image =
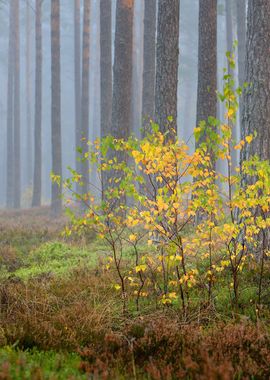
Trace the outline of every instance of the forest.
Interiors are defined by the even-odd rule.
[[[270,0],[0,0],[0,352],[0,380],[194,380],[270,380],[270,24]]]

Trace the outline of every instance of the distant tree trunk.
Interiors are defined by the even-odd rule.
[[[118,139],[127,139],[131,132],[131,125],[132,107],[131,103],[132,93],[132,68],[133,28],[134,6],[134,0],[117,0],[116,7],[116,20],[115,31],[114,54],[113,81],[113,92],[112,115],[112,135]],[[126,154],[122,152],[115,152],[109,151],[109,156],[112,158],[117,158],[119,162],[128,162],[128,158]],[[119,170],[108,172],[109,181],[124,175],[123,171]],[[126,202],[126,196],[121,197],[121,202]],[[110,186],[114,186],[114,180]]]
[[[245,80],[245,61],[246,39],[246,0],[238,0],[236,1],[237,11],[237,28],[238,50],[238,59],[239,79],[239,84],[242,86]]]
[[[244,83],[245,79],[245,61],[246,39],[246,0],[236,0],[237,12],[237,28],[238,50],[238,75],[239,85],[242,87]],[[239,105],[240,112],[240,116],[243,112],[243,98],[241,97]],[[242,131],[242,123],[241,116],[240,117],[240,128]]]
[[[80,118],[81,108],[81,21],[80,10],[81,0],[74,0],[74,84],[75,106],[75,144],[76,150],[81,144],[81,136],[82,138],[81,129],[81,122]],[[81,171],[81,164],[76,158],[76,170],[79,174]],[[79,189],[77,186],[77,192]]]
[[[14,40],[15,38],[14,67],[14,208],[20,208],[21,202],[21,157],[20,134],[20,24],[19,17],[20,9],[19,0],[14,0],[14,21],[15,27],[14,31],[15,33]]]
[[[35,71],[35,121],[34,144],[34,170],[33,193],[32,206],[37,207],[41,205],[42,181],[42,147],[41,140],[42,118],[42,21],[41,23],[42,15],[42,0],[36,0],[35,23],[35,38],[36,48],[35,52],[36,56]]]
[[[51,77],[51,125],[52,129],[51,133],[52,151],[52,172],[56,175],[62,176],[62,160],[61,137],[61,90],[60,55],[60,0],[51,0]],[[62,190],[62,186],[52,182],[51,197],[51,209],[53,213],[57,215],[61,213],[62,207],[62,202],[61,198]]]
[[[111,131],[112,105],[112,5],[110,1],[104,0],[100,0],[100,103],[101,101],[100,110],[100,130],[101,138],[105,137],[113,132]],[[102,172],[102,193],[103,195],[108,183],[108,176],[106,172]]]
[[[116,17],[115,46],[115,50],[113,74],[114,81],[113,84],[113,95],[112,118],[112,135],[117,138],[126,138],[129,136],[131,129],[130,122],[131,124],[131,103],[132,81],[132,51],[133,29],[134,0],[117,0]]]
[[[178,76],[179,44],[179,16],[180,0],[159,0],[158,11],[157,39],[156,66],[155,104],[155,112],[156,120],[159,125],[161,131],[164,132],[170,129],[168,137],[174,139],[177,131],[177,98]],[[168,122],[168,117],[172,117],[172,121]]]
[[[132,73],[132,100],[131,102],[132,106],[131,112],[132,114],[131,119],[131,123],[132,133],[139,138],[142,119],[141,120],[142,110],[142,93],[143,65],[143,33],[144,29],[143,24],[144,6],[144,2],[139,1],[135,1],[134,4],[133,29],[133,42]]]
[[[112,104],[112,46],[111,42],[112,36],[112,5],[110,1],[104,0],[100,0],[100,87],[101,109],[101,137],[104,137],[111,133],[111,126]]]
[[[156,48],[156,4],[157,4],[156,0],[149,0],[145,2],[144,17],[144,35],[143,64],[143,83],[142,106],[142,119],[144,128],[148,124],[150,119],[153,119],[154,115],[155,101],[155,80]]]
[[[217,86],[217,0],[200,0],[199,5],[199,36],[198,59],[198,77],[197,100],[197,125],[202,121],[207,121],[209,116],[216,117],[217,109],[217,98],[216,94]]]
[[[14,131],[13,117],[14,109],[14,16],[14,2],[10,2],[9,7],[9,37],[8,60],[8,73],[7,96],[7,149],[6,166],[7,177],[6,200],[6,204],[7,208],[12,208],[13,206],[14,177],[14,139],[13,141]]]
[[[33,163],[32,140],[32,104],[31,106],[32,100],[32,67],[31,50],[32,46],[31,29],[31,9],[29,3],[26,3],[26,23],[25,27],[26,27],[25,31],[26,43],[26,56],[25,54],[26,62],[25,80],[26,82],[26,113],[27,133],[26,131],[27,137],[27,152],[26,156],[27,164],[26,170],[27,170],[26,180],[27,186],[31,186],[33,179]]]
[[[83,141],[82,145],[83,149],[83,155],[88,152],[88,147],[87,143],[89,139],[89,79],[90,39],[90,0],[84,0],[84,6],[83,29],[83,48],[82,71],[82,85],[81,108],[81,128]],[[84,184],[81,189],[83,194],[87,193],[89,189],[89,161],[87,160],[82,163],[82,168],[83,182]]]
[[[226,3],[226,31],[227,47],[227,51],[228,51],[232,52],[233,50],[234,37],[233,36],[233,21],[232,17],[233,12],[232,7],[232,0],[227,0]],[[239,163],[238,155],[236,150],[232,149],[231,156],[232,170],[233,174],[235,174],[234,170],[235,168]],[[232,138],[236,144],[237,136],[237,125],[233,125],[231,126],[232,130]],[[229,74],[233,76],[234,75],[234,71],[231,67],[229,63],[227,64],[228,68],[228,74]]]
[[[232,12],[232,0],[226,0],[226,31],[227,47],[227,51],[232,51],[233,47],[233,31]],[[230,67],[229,70],[230,72]]]
[[[248,7],[247,30],[246,53],[246,82],[253,85],[248,90],[244,92],[244,97],[243,118],[242,122],[243,126],[243,137],[256,132],[257,136],[252,142],[243,149],[241,156],[241,160],[245,160],[256,153],[262,160],[269,160],[270,158],[270,101],[270,89],[269,85],[270,71],[270,56],[269,52],[270,30],[270,2],[267,0],[249,0]]]

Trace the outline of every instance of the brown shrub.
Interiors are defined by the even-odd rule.
[[[11,272],[16,270],[17,269],[21,266],[21,259],[18,254],[17,250],[11,246],[7,244],[4,244],[0,245],[0,267],[4,266],[7,270]]]
[[[114,317],[118,315],[115,310],[116,301],[111,285],[111,280],[106,273],[102,274],[102,278],[98,277],[94,271],[79,270],[62,279],[57,278],[45,279],[34,279],[25,283],[21,281],[5,281],[0,290],[1,302],[0,327],[4,332],[6,340],[10,344],[18,342],[19,346],[26,348],[36,346],[42,349],[75,349],[79,346],[89,344],[94,340],[102,337],[110,327]]]
[[[38,208],[27,209],[17,210],[0,210],[0,229],[6,230],[13,229],[22,229],[26,231],[33,231],[37,230],[46,229],[52,234],[58,232],[64,227],[68,220],[67,217],[63,216],[56,218],[52,216],[51,212],[49,207],[42,207]]]
[[[115,369],[120,368],[131,377],[136,375],[138,379],[146,373],[149,378],[154,380],[173,379],[192,379],[211,380],[222,379],[227,380],[235,378],[244,379],[254,378],[259,379],[270,378],[270,337],[264,328],[250,324],[220,324],[207,330],[201,328],[197,325],[182,326],[174,320],[160,315],[157,317],[149,317],[144,321],[134,321],[126,325],[121,332],[108,333],[98,346],[92,346],[81,351],[82,361],[82,369],[93,374],[98,375],[105,379],[116,376]]]

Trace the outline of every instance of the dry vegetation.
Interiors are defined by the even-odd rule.
[[[270,375],[270,343],[269,326],[266,319],[251,320],[248,316],[225,317],[211,309],[202,309],[183,318],[178,309],[163,305],[139,315],[131,305],[129,315],[123,316],[121,312],[121,299],[113,287],[115,272],[102,270],[102,262],[89,267],[80,266],[71,268],[64,275],[58,276],[51,272],[24,279],[14,275],[16,268],[23,265],[24,255],[41,245],[59,238],[65,220],[51,221],[46,209],[23,213],[0,214],[1,226],[1,245],[2,261],[8,269],[8,276],[2,277],[0,291],[1,310],[0,317],[0,343],[3,348],[0,352],[0,379],[82,379],[91,374],[91,379],[195,379],[267,379]],[[55,355],[70,355],[61,360],[62,365],[55,364]],[[44,367],[49,354],[50,371]],[[36,355],[44,356],[44,362],[40,362]],[[89,257],[97,252],[92,252],[89,244]],[[19,247],[17,239],[24,237]],[[72,241],[72,246],[79,244]],[[5,217],[9,222],[4,224]],[[60,354],[64,350],[68,354]]]

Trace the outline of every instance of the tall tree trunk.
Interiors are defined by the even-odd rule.
[[[60,0],[51,0],[51,77],[51,124],[52,132],[51,130],[52,148],[52,172],[56,175],[62,176],[62,160],[61,137],[61,82],[60,59]],[[60,186],[56,183],[52,183],[51,196],[51,209],[53,213],[57,215],[61,213],[62,207],[62,202],[61,197],[62,191],[61,180],[60,182]]]
[[[174,139],[177,131],[177,97],[178,75],[179,45],[179,24],[180,0],[159,0],[158,11],[157,39],[156,66],[155,104],[155,112],[156,120],[162,132],[169,130],[168,138]],[[172,117],[172,122],[167,119]]]
[[[226,0],[226,31],[227,47],[227,51],[232,51],[233,47],[233,31],[232,12],[232,0]],[[231,71],[230,67],[229,66],[228,70]]]
[[[233,21],[232,17],[233,12],[232,5],[232,0],[226,0],[226,31],[227,47],[227,51],[228,51],[232,52],[233,50],[234,37],[233,28]],[[234,175],[235,173],[235,168],[238,164],[239,162],[238,155],[236,150],[232,149],[231,155],[232,171]],[[237,126],[236,124],[231,126],[232,130],[232,138],[236,145],[237,139]],[[234,75],[234,71],[231,67],[229,63],[227,64],[228,68],[228,74],[232,76]]]
[[[75,107],[75,144],[76,150],[81,144],[81,122],[80,118],[81,108],[81,21],[80,10],[81,0],[74,0],[74,85]],[[76,159],[76,170],[79,174],[81,172],[81,168],[80,161]],[[77,186],[77,192],[79,189]]]
[[[239,85],[242,87],[244,83],[245,79],[245,60],[246,38],[246,0],[236,0],[237,12],[237,28],[238,50],[238,75]],[[243,112],[243,98],[241,97],[239,105],[240,113],[240,128],[242,132],[242,123],[241,116]]]
[[[139,137],[142,119],[141,120],[142,110],[142,89],[143,81],[142,83],[143,75],[143,33],[144,29],[143,25],[144,3],[138,0],[134,2],[133,34],[133,42],[132,73],[132,102],[131,100],[132,107],[131,111],[132,115],[131,120],[131,125],[132,131],[134,135]]]
[[[132,93],[132,64],[133,32],[134,0],[117,0],[116,7],[116,20],[115,31],[114,54],[113,81],[112,123],[112,135],[118,139],[127,139],[131,132],[131,125],[132,107],[131,103]],[[128,162],[128,158],[126,154],[122,152],[115,152],[109,151],[110,159],[117,158],[119,162]],[[112,184],[109,186],[116,186],[113,180],[117,177],[123,177],[124,175],[123,171],[116,170],[108,172],[109,181],[112,180]],[[121,202],[126,202],[126,197],[122,195],[121,200],[117,201],[116,202],[115,206]]]
[[[198,77],[197,100],[197,125],[202,121],[207,121],[209,116],[216,117],[217,109],[217,98],[216,94],[217,86],[217,0],[200,0],[199,5],[199,35],[198,58]]]
[[[82,85],[81,108],[81,128],[83,141],[82,145],[83,149],[83,156],[88,152],[89,128],[89,76],[90,42],[90,0],[84,0],[84,6],[83,29],[83,47],[82,70]],[[82,164],[83,185],[81,190],[83,194],[87,194],[89,187],[89,162],[87,159]]]
[[[14,71],[14,208],[20,208],[21,202],[21,156],[20,133],[20,23],[19,19],[20,9],[19,0],[14,0],[14,18],[15,30],[14,28],[15,35],[14,37],[15,41],[14,64],[15,62]]]
[[[100,0],[100,87],[101,109],[101,137],[104,137],[111,133],[111,126],[112,104],[112,46],[111,42],[112,36],[112,5],[110,1],[104,0]]]
[[[155,83],[156,45],[156,0],[149,0],[145,2],[144,17],[144,35],[143,64],[143,83],[142,106],[142,116],[143,126],[145,127],[154,116],[155,100]]]
[[[35,25],[35,38],[36,48],[35,55],[36,53],[35,72],[35,121],[34,144],[34,170],[33,193],[32,206],[36,207],[41,205],[42,181],[42,146],[41,141],[42,119],[42,20],[42,0],[36,0]]]
[[[100,0],[100,100],[101,104],[100,109],[100,133],[102,138],[112,133],[111,129],[112,107],[112,4],[106,0]],[[108,176],[106,172],[102,172],[102,193],[103,195],[108,183]]]
[[[26,154],[27,166],[26,168],[27,172],[27,176],[26,180],[27,186],[31,185],[33,180],[33,163],[32,140],[32,104],[31,106],[32,100],[32,62],[31,55],[32,49],[31,26],[31,8],[29,3],[26,3],[26,22],[25,26],[26,40],[26,56],[25,54],[26,62],[25,80],[26,82],[26,113],[27,133],[26,131],[27,137],[27,156]]]
[[[241,155],[241,160],[245,160],[256,153],[262,160],[270,160],[270,90],[269,86],[270,70],[270,57],[269,52],[270,30],[270,2],[267,0],[249,0],[248,7],[247,29],[246,52],[246,82],[252,84],[247,92],[245,91],[244,96],[243,119],[243,137],[256,132],[257,136],[250,145],[246,146]]]
[[[237,28],[238,50],[238,60],[239,78],[239,82],[240,86],[242,86],[245,80],[245,61],[246,39],[246,0],[238,0],[236,1],[237,11]]]
[[[112,118],[112,135],[117,138],[126,138],[129,136],[131,129],[130,122],[131,124],[131,103],[132,81],[132,51],[133,29],[134,0],[117,0],[116,17],[115,46],[113,76],[114,80],[113,85],[113,95]]]
[[[248,90],[244,91],[243,104],[243,114],[242,125],[243,129],[242,136],[244,138],[249,135],[256,133],[257,136],[253,139],[250,145],[245,145],[241,153],[241,162],[250,159],[253,155],[257,155],[262,161],[270,162],[270,89],[269,85],[270,71],[270,57],[269,52],[270,30],[270,2],[267,0],[249,0],[248,5],[248,9],[247,22],[245,79],[249,86]],[[258,238],[256,250],[256,256],[259,256],[263,262],[266,253],[270,248],[270,228],[268,227],[265,232],[260,234]],[[257,179],[249,176],[244,176],[242,185],[251,184]],[[262,214],[262,210],[258,209],[252,211],[258,216]],[[269,217],[269,212],[262,217]]]
[[[14,176],[14,126],[13,122],[14,104],[14,2],[10,2],[9,7],[9,37],[8,60],[8,73],[7,96],[7,153],[6,162],[7,166],[6,170],[7,174],[6,203],[8,209],[13,207]]]

